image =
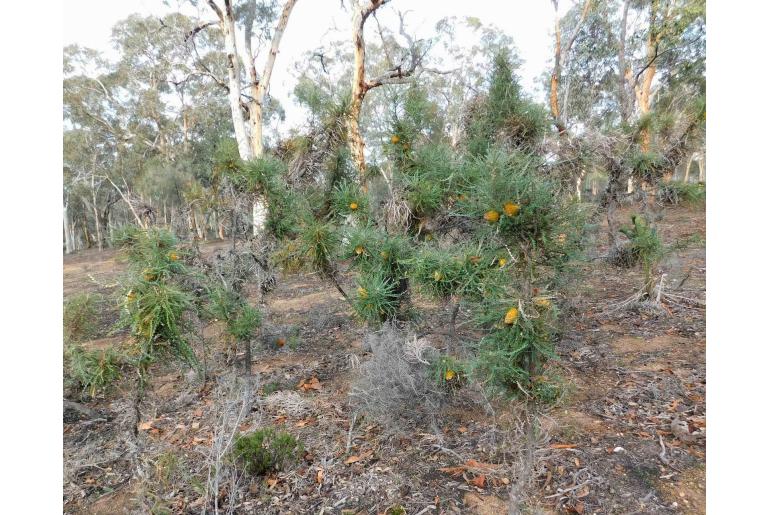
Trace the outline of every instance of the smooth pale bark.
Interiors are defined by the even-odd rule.
[[[359,172],[361,184],[365,184],[364,176],[366,170],[364,152],[364,142],[360,128],[360,116],[362,104],[367,90],[365,80],[365,56],[364,27],[366,16],[377,7],[373,7],[368,13],[354,0],[352,4],[352,19],[351,23],[354,48],[354,57],[350,107],[348,115],[348,134],[351,157]]]
[[[561,79],[561,72],[562,68],[566,63],[570,51],[588,14],[591,4],[591,0],[585,0],[580,17],[572,35],[568,42],[562,50],[562,35],[558,10],[558,0],[552,0],[555,14],[555,36],[554,59],[554,68],[551,75],[550,82],[550,108],[554,124],[560,135],[566,135],[566,125],[562,117],[559,100],[559,87]]]
[[[65,244],[65,253],[69,254],[74,251],[74,240],[68,208],[68,203],[65,201],[63,209],[63,224]]]
[[[253,100],[249,102],[249,106],[252,154],[255,158],[263,155],[263,115],[264,103],[271,79],[280,44],[292,11],[298,0],[286,0],[282,13],[274,30],[270,50],[260,79],[257,75],[251,50],[250,37],[246,46],[248,55],[250,59],[250,74],[252,82],[251,87]]]
[[[699,182],[705,182],[705,154],[701,156],[700,156],[698,160],[697,161],[699,169]]]
[[[250,81],[248,89],[251,97],[245,104],[249,114],[248,123],[244,116],[241,97],[240,63],[236,40],[235,18],[230,0],[224,0],[224,10],[219,8],[214,0],[207,1],[220,20],[220,27],[223,33],[228,62],[228,97],[240,158],[246,161],[261,157],[264,153],[263,133],[264,105],[281,40],[291,13],[298,0],[287,0],[274,30],[269,53],[261,77],[257,75],[251,43],[251,27],[247,28],[243,43],[245,51],[244,61],[248,71]],[[262,235],[265,230],[266,213],[265,200],[260,193],[254,201],[252,222],[254,236]]]

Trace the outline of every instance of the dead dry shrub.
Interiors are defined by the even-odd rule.
[[[353,404],[366,414],[388,426],[401,421],[433,420],[440,411],[446,395],[433,376],[430,361],[438,356],[438,351],[405,331],[401,330],[392,323],[385,323],[378,331],[369,333],[365,336],[364,347],[370,349],[372,354],[371,358],[357,366],[357,376],[352,385],[350,394]]]

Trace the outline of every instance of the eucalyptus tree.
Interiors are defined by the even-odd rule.
[[[366,188],[366,165],[364,151],[365,145],[360,125],[361,109],[365,98],[368,92],[383,85],[404,84],[410,82],[412,77],[421,65],[429,46],[427,42],[416,39],[405,30],[403,13],[399,13],[399,27],[398,38],[393,33],[387,39],[378,22],[378,27],[383,44],[383,50],[387,63],[367,72],[366,45],[364,35],[365,24],[370,17],[376,17],[375,12],[391,0],[349,0],[351,16],[351,32],[353,44],[353,67],[351,85],[350,102],[348,108],[348,137],[352,159],[359,172],[359,182]]]
[[[224,0],[221,4],[214,0],[206,0],[206,5],[215,16],[215,20],[201,21],[187,34],[192,46],[197,52],[195,40],[200,33],[216,28],[224,49],[220,62],[226,69],[226,80],[222,80],[208,68],[205,62],[198,60],[197,65],[198,69],[210,76],[226,91],[240,158],[246,161],[261,157],[264,152],[263,127],[271,78],[283,35],[297,0],[286,0],[279,14],[277,0],[241,1]],[[264,234],[267,212],[264,196],[258,195],[253,204],[253,232],[255,236]],[[262,53],[266,54],[261,73],[257,72],[257,61]],[[203,0],[191,0],[192,4],[199,6],[203,5]]]

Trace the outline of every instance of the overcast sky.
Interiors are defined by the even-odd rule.
[[[512,37],[524,62],[519,72],[525,90],[536,96],[538,101],[542,101],[541,86],[536,82],[545,70],[552,52],[553,7],[550,0],[393,0],[387,8],[411,12],[407,16],[410,29],[422,37],[428,37],[438,19],[449,16],[475,16],[484,23],[496,25]],[[299,112],[294,108],[290,95],[295,82],[291,69],[304,52],[318,47],[320,41],[331,27],[335,26],[348,34],[349,13],[340,8],[340,0],[298,0],[283,38],[270,89],[271,94],[283,104],[287,112],[287,122],[293,126]],[[133,13],[161,15],[171,10],[177,10],[175,0],[170,1],[171,7],[165,6],[161,0],[66,0],[64,7],[64,44],[76,43],[100,50],[114,57],[110,42],[111,29],[114,23]],[[566,11],[573,2],[562,2],[560,12]],[[204,19],[213,18],[207,9],[201,12]],[[190,14],[188,6],[182,11]]]

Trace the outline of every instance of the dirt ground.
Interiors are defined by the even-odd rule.
[[[279,427],[303,440],[307,452],[298,467],[249,482],[246,496],[237,501],[236,513],[434,514],[445,513],[500,514],[516,503],[529,513],[705,513],[705,213],[703,208],[667,207],[659,227],[665,243],[688,242],[665,259],[662,266],[670,299],[662,309],[612,309],[640,288],[640,272],[611,266],[601,259],[606,246],[600,222],[595,229],[596,241],[580,264],[576,279],[558,302],[565,319],[557,350],[561,359],[555,366],[564,380],[565,394],[554,407],[530,409],[520,401],[486,400],[480,392],[457,393],[437,420],[389,428],[355,412],[348,396],[357,365],[370,357],[362,345],[364,331],[334,288],[311,273],[280,278],[275,289],[266,296],[264,337],[254,344],[252,367],[261,402],[241,420],[241,430],[268,425]],[[64,513],[202,513],[211,447],[220,418],[218,388],[238,357],[222,335],[221,323],[214,322],[203,329],[208,356],[209,381],[174,365],[154,366],[135,438],[128,437],[134,378],[127,372],[114,390],[86,404],[99,418],[64,413]],[[115,295],[123,264],[114,251],[87,251],[64,258],[64,297],[85,291]],[[436,347],[453,348],[441,329],[449,308],[419,301],[428,338]],[[106,332],[87,346],[127,345],[126,335],[110,335]],[[463,328],[468,313],[460,312],[460,340],[472,338]],[[202,246],[209,257],[226,244],[219,242]],[[273,342],[281,336],[290,342],[279,349]]]

